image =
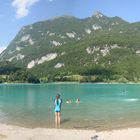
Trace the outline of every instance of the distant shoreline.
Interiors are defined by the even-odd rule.
[[[14,85],[19,84],[24,84],[35,85],[48,84],[131,84],[129,85],[134,84],[140,84],[140,83],[134,82],[123,83],[119,82],[121,83],[117,82],[111,82],[113,83],[109,82],[110,83],[104,82],[76,82],[72,81],[74,82],[50,82],[42,83],[44,82],[40,83],[24,83],[12,82],[14,83],[11,82],[7,83],[9,82],[4,83],[0,83],[0,85],[5,85],[16,84]]]

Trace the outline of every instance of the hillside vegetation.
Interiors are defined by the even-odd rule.
[[[129,23],[118,17],[108,17],[98,12],[92,16],[84,19],[80,19],[73,17],[69,16],[65,16],[52,19],[36,23],[23,27],[19,32],[15,38],[9,45],[8,47],[0,56],[1,63],[5,61],[12,62],[16,67],[20,67],[22,69],[28,69],[27,71],[39,78],[41,82],[58,81],[68,81],[91,82],[140,82],[140,23]],[[16,75],[17,69],[12,69],[12,73]]]

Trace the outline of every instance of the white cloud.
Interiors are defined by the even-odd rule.
[[[32,6],[37,2],[40,0],[13,0],[12,5],[12,6],[16,8],[16,16],[17,18],[21,18],[27,16],[29,14],[29,10],[31,6]]]
[[[2,52],[3,51],[7,48],[3,46],[1,47],[0,48],[0,55]]]

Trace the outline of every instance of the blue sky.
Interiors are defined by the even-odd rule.
[[[23,26],[39,21],[46,20],[53,17],[65,15],[72,15],[81,18],[89,17],[90,16],[96,11],[101,11],[104,15],[109,16],[118,16],[130,22],[133,22],[140,21],[140,7],[139,9],[140,1],[138,0],[5,0],[1,0],[0,3],[0,49],[7,46],[12,40],[16,35],[21,28]]]

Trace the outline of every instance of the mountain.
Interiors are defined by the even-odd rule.
[[[58,17],[45,21],[38,22],[24,27],[22,28],[14,39],[9,45],[0,55],[0,61],[9,61],[13,63],[17,66],[29,69],[30,71],[41,78],[47,77],[48,78],[58,80],[68,80],[76,78],[70,76],[76,75],[85,76],[83,81],[102,81],[113,80],[122,82],[126,81],[136,81],[136,82],[140,80],[140,71],[139,73],[140,63],[139,61],[140,57],[140,23],[129,23],[118,17],[108,17],[99,12],[97,12],[92,16],[84,19],[80,19],[75,17],[70,16],[66,16]],[[92,79],[86,79],[90,77],[92,76]]]

